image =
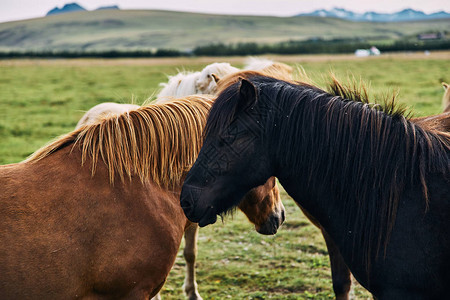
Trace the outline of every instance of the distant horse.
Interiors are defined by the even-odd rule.
[[[450,91],[448,83],[443,82],[442,84],[444,89],[444,93],[442,101],[443,113],[437,115],[415,118],[411,120],[411,121],[422,126],[427,128],[428,130],[432,130],[445,131],[450,132]]]
[[[442,100],[444,112],[450,112],[450,85],[444,82],[442,84],[445,91],[443,96],[443,100]]]
[[[1,267],[0,296],[6,299],[147,299],[156,295],[162,286],[174,262],[183,233],[191,224],[184,216],[179,204],[179,195],[183,179],[198,153],[202,142],[202,132],[212,101],[210,97],[196,96],[165,104],[151,105],[83,127],[62,137],[39,150],[23,163],[0,166],[0,242],[0,263]],[[265,184],[246,195],[241,208],[262,234],[274,234],[281,222],[284,212],[278,196],[274,194],[275,179],[268,180]]]
[[[239,69],[232,66],[228,63],[214,63],[207,66],[201,71],[199,76],[195,84],[198,93],[203,94],[215,94],[216,90],[217,82],[218,78],[220,78],[229,74],[234,73],[239,71]]]
[[[228,87],[219,95],[210,112],[205,132],[205,141],[197,159],[187,176],[181,193],[181,205],[188,219],[202,226],[215,223],[217,214],[222,214],[238,204],[245,192],[275,175],[286,190],[328,233],[346,264],[360,283],[379,299],[442,299],[447,297],[447,284],[450,280],[450,239],[444,238],[450,236],[450,133],[425,128],[408,120],[395,105],[375,106],[354,100],[352,91],[343,93],[346,97],[332,95],[313,86],[286,82],[266,77],[253,77],[238,82]],[[228,163],[218,165],[217,157]],[[205,181],[205,176],[213,176],[214,180]],[[232,184],[233,190],[227,189]]]
[[[214,63],[206,66],[202,71],[194,72],[181,72],[174,76],[169,77],[168,83],[162,83],[163,88],[160,92],[157,97],[161,101],[165,101],[171,97],[181,97],[196,94],[214,94],[215,90],[215,78],[224,76],[224,75],[238,71],[239,69],[233,67],[228,63]]]

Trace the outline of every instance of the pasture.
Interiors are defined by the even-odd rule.
[[[73,129],[84,111],[99,103],[107,101],[139,104],[156,94],[158,83],[167,81],[165,74],[175,74],[179,69],[198,70],[213,61],[228,61],[237,67],[242,66],[244,58],[203,58],[195,59],[182,58],[158,60],[154,59],[142,60],[12,60],[0,61],[0,163],[5,164],[20,161],[53,138]],[[200,294],[206,299],[333,299],[328,258],[323,239],[318,230],[310,223],[284,192],[282,196],[287,212],[286,221],[276,236],[267,237],[257,234],[242,213],[200,230],[197,275]],[[449,81],[450,52],[427,55],[420,54],[405,54],[357,59],[351,56],[270,57],[293,65],[298,63],[321,86],[326,80],[323,76],[331,70],[341,79],[351,75],[369,82],[371,94],[375,96],[398,90],[400,102],[409,105],[415,117],[440,113],[443,90],[440,81]],[[184,278],[184,262],[180,251],[177,260],[162,291],[162,299],[183,299],[181,286]],[[371,296],[361,287],[355,286],[355,298],[362,300]]]

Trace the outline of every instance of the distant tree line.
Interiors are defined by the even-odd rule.
[[[0,58],[129,58],[170,57],[174,57],[186,55],[186,54],[180,51],[172,49],[159,49],[155,51],[145,50],[120,50],[98,51],[57,51],[59,50],[51,51],[0,51]]]
[[[0,58],[125,58],[160,57],[195,56],[237,56],[271,54],[334,54],[353,53],[357,49],[366,49],[375,46],[382,52],[409,51],[442,50],[450,50],[450,40],[436,40],[428,41],[400,40],[393,43],[371,43],[366,41],[343,39],[326,40],[318,39],[312,39],[304,41],[289,41],[272,44],[244,43],[225,44],[221,43],[199,46],[188,52],[171,49],[158,49],[157,51],[137,50],[86,51],[20,51],[0,52]]]
[[[441,50],[450,50],[450,40],[426,41],[409,41],[405,40],[397,41],[391,44],[383,43],[373,43],[355,40],[344,40],[340,39],[332,40],[328,40],[314,39],[316,40],[298,41],[290,41],[273,44],[241,43],[231,44],[226,45],[221,43],[202,46],[195,48],[193,53],[198,56],[222,56],[245,55],[257,55],[270,53],[273,54],[334,54],[353,53],[357,49],[367,49],[375,45],[381,52],[410,51]]]

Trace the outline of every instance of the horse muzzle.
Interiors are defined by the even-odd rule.
[[[272,235],[276,234],[278,229],[282,224],[285,220],[285,213],[283,209],[279,214],[271,214],[267,221],[262,225],[258,228],[256,228],[256,231],[261,234],[266,235]]]
[[[195,201],[199,201],[202,190],[201,189],[189,186],[189,187],[183,189],[180,200],[180,204],[186,216],[191,222],[198,223],[200,227],[215,223],[217,219],[217,217],[213,206],[208,206],[204,209],[200,210],[199,207]]]
[[[208,225],[213,224],[217,221],[217,216],[213,207],[211,206],[207,208],[206,212],[203,216],[199,221],[198,223],[200,227],[203,227]]]

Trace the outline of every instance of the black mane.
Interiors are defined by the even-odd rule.
[[[450,173],[449,159],[450,134],[431,132],[409,121],[402,108],[397,109],[393,99],[384,106],[374,106],[357,99],[346,99],[341,97],[338,91],[333,95],[311,85],[291,83],[261,76],[248,79],[258,91],[256,107],[265,107],[266,117],[263,136],[277,141],[269,150],[274,153],[281,168],[301,170],[306,180],[303,184],[310,189],[320,189],[321,182],[329,182],[341,209],[348,212],[348,220],[347,229],[355,232],[352,247],[362,247],[365,254],[367,267],[370,268],[370,257],[379,253],[381,246],[386,247],[394,224],[400,195],[406,187],[415,185],[423,187],[424,211],[428,208],[428,191],[427,178],[430,173]],[[225,89],[217,98],[210,112],[205,131],[206,136],[220,134],[232,121],[238,106],[240,81]],[[348,91],[341,95],[348,95]]]

